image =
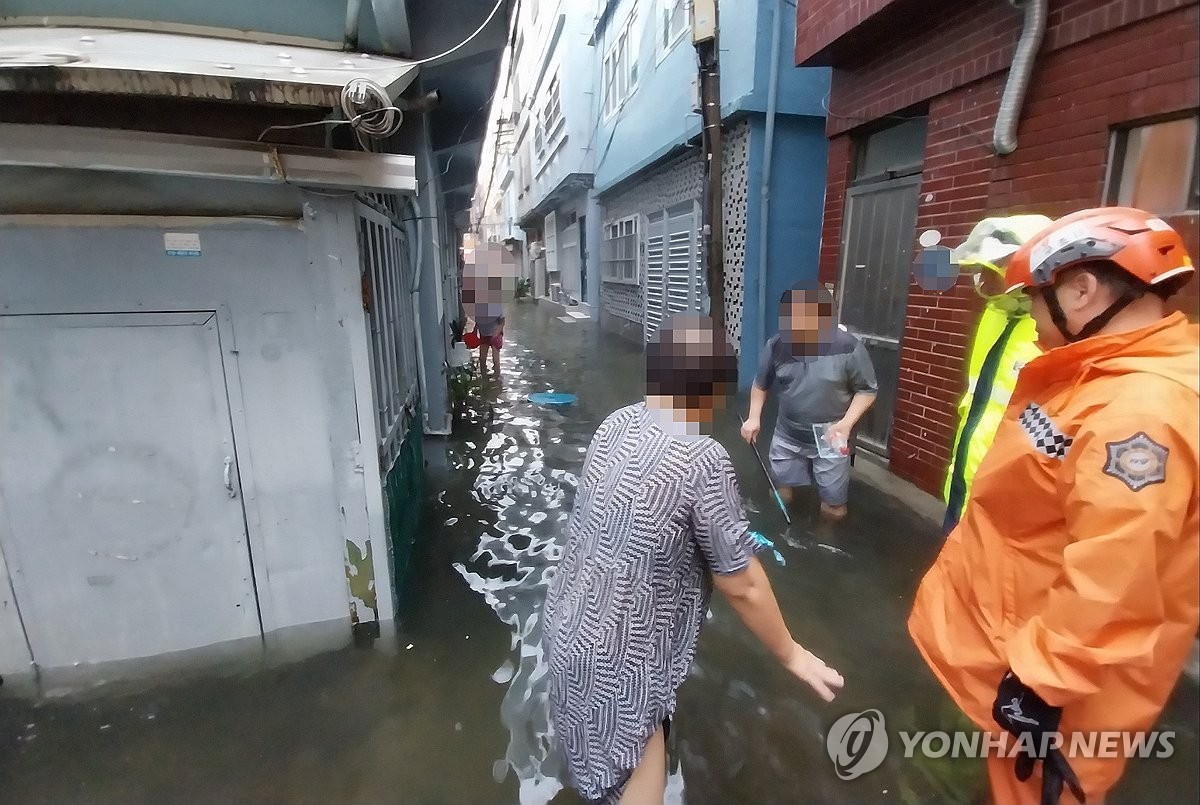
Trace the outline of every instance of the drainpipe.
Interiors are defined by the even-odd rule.
[[[773,24],[767,102],[760,208],[758,286],[758,348],[762,349],[766,341],[768,246],[771,177],[774,133],[777,110],[779,67],[783,13],[783,0],[775,0],[772,20]]]
[[[1024,19],[1022,31],[1015,51],[994,128],[993,147],[997,155],[1007,156],[1017,149],[1017,131],[1021,110],[1034,67],[1036,55],[1043,41],[1047,19],[1047,0],[1008,0],[1013,6],[1024,8]]]
[[[422,329],[422,319],[419,293],[421,288],[423,265],[423,241],[421,229],[422,215],[419,200],[413,196],[405,196],[411,211],[411,227],[405,226],[409,241],[410,263],[414,272],[413,283],[410,289],[410,302],[413,311],[414,331],[416,342],[418,376],[422,413],[422,428],[424,432],[433,432],[427,427],[429,422],[429,400],[425,351]],[[433,435],[447,435],[439,430]]]

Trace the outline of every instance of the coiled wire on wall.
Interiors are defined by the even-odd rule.
[[[364,135],[376,139],[383,139],[389,137],[398,131],[403,121],[403,111],[394,105],[383,87],[370,79],[360,77],[352,80],[345,85],[341,93],[340,100],[341,108],[349,124],[360,136]]]

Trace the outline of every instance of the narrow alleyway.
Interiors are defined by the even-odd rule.
[[[446,441],[429,440],[425,526],[395,643],[381,640],[374,650],[347,648],[275,668],[239,667],[191,681],[162,681],[129,693],[33,704],[11,696],[0,698],[0,802],[200,802],[539,805],[579,802],[559,783],[561,768],[548,741],[539,612],[587,445],[597,423],[613,409],[636,399],[641,385],[641,351],[600,332],[589,322],[567,324],[531,303],[510,305],[501,380],[489,383],[485,410]],[[787,531],[749,448],[736,442],[736,418],[729,411],[716,435],[731,451],[755,527],[777,542],[784,564],[764,555],[782,607],[796,636],[844,673],[847,687],[835,703],[824,706],[774,664],[721,601],[716,601],[692,677],[681,691],[669,800],[676,803],[916,803],[982,801],[982,767],[972,761],[907,759],[894,745],[883,767],[849,783],[837,779],[822,740],[831,722],[845,713],[876,707],[886,715],[889,731],[955,728],[954,710],[911,647],[904,625],[913,590],[938,548],[937,529],[898,500],[856,481],[849,520],[827,533],[803,518]],[[1137,761],[1112,803],[1197,801],[1200,774],[1190,761],[1197,753],[1197,688],[1184,680],[1163,720],[1177,733],[1172,759]],[[525,395],[547,390],[575,392],[579,404],[559,412],[535,408]]]

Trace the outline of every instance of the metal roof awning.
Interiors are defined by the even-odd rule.
[[[272,104],[336,107],[342,88],[353,78],[368,78],[386,88],[393,99],[414,80],[418,68],[410,61],[368,54],[357,54],[307,47],[292,47],[168,33],[84,28],[0,27],[0,91],[63,91],[135,94],[227,100]]]
[[[173,176],[384,192],[415,193],[418,189],[414,156],[283,146],[218,139],[74,127],[13,124],[0,124],[0,166],[75,169]]]

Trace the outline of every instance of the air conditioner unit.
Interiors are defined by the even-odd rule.
[[[544,248],[543,243],[539,241],[535,241],[529,245],[529,255],[531,259],[537,259],[543,256],[544,252]]]

